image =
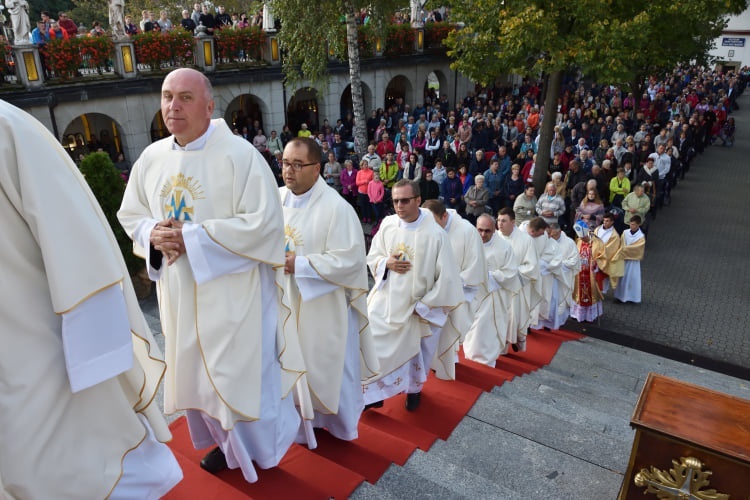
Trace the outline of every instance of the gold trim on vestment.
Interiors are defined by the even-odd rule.
[[[360,373],[360,378],[362,383],[367,383],[366,381],[372,380],[380,375],[379,370],[373,370],[367,363],[366,356],[363,355],[362,348],[362,344],[360,341],[360,361],[372,375],[366,378],[362,378],[363,373]],[[369,327],[369,318],[367,314],[359,310],[354,304],[354,300],[358,299],[361,295],[361,294],[351,299],[349,306],[361,316],[365,319],[365,325],[359,329],[358,336],[359,338]],[[366,295],[366,292],[362,293]]]
[[[255,261],[260,263],[267,264],[273,268],[283,267],[285,263],[271,262],[267,261],[253,257],[248,256],[233,250],[227,247],[217,240],[213,236],[203,224],[201,226],[212,241],[224,249],[231,253],[240,257]]]
[[[281,335],[283,339],[283,347],[279,352],[277,357],[281,370],[288,373],[292,373],[297,375],[293,384],[290,384],[290,389],[282,396],[282,400],[288,397],[303,375],[307,373],[307,370],[303,369],[302,371],[285,368],[284,364],[281,360],[286,351],[287,341],[285,333],[287,323],[292,314],[292,310],[284,304],[283,300],[278,300],[278,306],[286,310],[287,314],[279,327],[277,324],[277,337],[279,334],[279,328],[281,328]],[[274,278],[274,284],[281,292],[283,296],[287,295],[283,287]],[[304,363],[304,358],[300,351],[300,356],[302,357]]]
[[[164,379],[167,365],[165,361],[161,359],[153,357],[151,354],[151,343],[147,340],[139,335],[135,331],[131,330],[131,334],[145,343],[148,347],[146,355],[149,359],[160,363],[163,367],[160,375],[154,387],[155,388],[148,402],[144,405],[139,407],[138,405],[143,399],[143,393],[145,392],[147,383],[146,368],[142,366],[143,382],[139,394],[139,400],[133,407],[134,411],[141,412],[150,406],[156,397],[158,391],[158,387]]]
[[[144,428],[145,433],[137,445],[127,450],[122,456],[120,460],[120,473],[117,478],[114,484],[106,496],[105,500],[109,499],[120,481],[124,473],[124,460],[126,455],[136,449],[145,441],[148,436],[148,431],[145,427],[143,423],[139,419],[139,422]]]
[[[323,276],[313,264],[310,260],[308,256],[300,256],[307,259],[308,263],[312,269],[316,272],[321,279],[329,283],[342,288],[350,290],[358,290],[362,291],[367,292],[366,290],[356,287],[349,286],[342,284],[337,283]]]
[[[253,417],[240,412],[227,402],[219,391],[214,382],[205,360],[205,356],[200,337],[198,322],[198,309],[197,298],[198,292],[197,287],[198,287],[197,283],[194,283],[194,292],[195,328],[198,347],[207,377],[213,388],[215,393],[224,405],[236,414],[246,418],[250,421],[255,421],[260,420],[260,417]],[[208,415],[211,416],[204,408],[202,411]],[[219,418],[211,417],[214,418],[221,423]],[[232,429],[223,429],[228,430]]]
[[[88,294],[68,309],[60,312],[55,312],[55,314],[60,315],[66,314],[78,307],[84,302],[99,293],[120,283],[122,283],[124,278],[121,278],[116,281],[102,287],[95,291]]]

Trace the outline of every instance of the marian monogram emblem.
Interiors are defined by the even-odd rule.
[[[399,260],[406,261],[413,261],[414,257],[414,250],[410,247],[404,243],[398,243],[395,247],[393,251],[390,252],[391,255],[395,254],[399,254]]]
[[[160,193],[160,197],[165,200],[164,209],[166,214],[166,218],[173,218],[180,221],[193,221],[195,217],[194,210],[194,201],[200,199],[204,199],[203,191],[198,182],[191,177],[186,177],[182,173],[171,177],[164,185]]]
[[[285,225],[285,254],[296,254],[296,248],[303,245],[303,241],[301,235],[297,229],[289,225]]]

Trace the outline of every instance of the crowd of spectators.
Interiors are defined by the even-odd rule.
[[[531,80],[507,87],[478,87],[461,101],[451,106],[446,95],[430,90],[423,101],[413,106],[396,97],[387,107],[374,110],[366,120],[368,151],[361,159],[353,155],[353,114],[348,113],[331,126],[326,119],[319,130],[301,129],[299,133],[314,137],[323,149],[325,179],[354,205],[363,221],[375,223],[388,212],[389,189],[402,177],[419,181],[425,199],[436,197],[471,221],[482,213],[495,214],[503,207],[514,208],[517,223],[539,216],[570,231],[577,220],[584,220],[593,228],[600,224],[605,213],[614,213],[618,230],[622,230],[636,213],[644,222],[644,230],[671,201],[673,190],[689,171],[692,160],[712,145],[732,146],[736,127],[731,114],[750,74],[746,68],[738,72],[681,66],[662,78],[649,78],[639,99],[617,86],[566,80],[557,107],[548,114],[541,102],[541,85]],[[542,120],[550,116],[556,123],[550,163],[545,168],[548,180],[543,193],[536,193],[533,184]],[[385,197],[370,196],[364,181],[383,183]],[[359,176],[353,196],[347,179]],[[272,168],[276,161],[268,154]]]

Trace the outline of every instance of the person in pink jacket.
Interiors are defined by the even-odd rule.
[[[373,180],[374,174],[373,170],[370,167],[368,161],[363,159],[360,165],[360,169],[357,173],[356,182],[358,193],[357,198],[360,211],[360,215],[362,222],[367,223],[372,219],[370,202],[368,195],[368,184]]]
[[[356,210],[357,188],[356,182],[357,170],[354,166],[352,161],[347,159],[344,163],[344,167],[342,170],[340,175],[341,191],[342,196],[349,202],[352,207]]]
[[[383,211],[383,200],[385,192],[385,189],[378,172],[374,172],[373,180],[368,183],[367,191],[372,212],[374,215],[374,222],[377,224],[382,217]]]

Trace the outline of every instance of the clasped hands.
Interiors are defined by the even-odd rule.
[[[182,255],[186,252],[182,232],[183,222],[172,218],[158,222],[152,230],[150,237],[150,243],[166,257],[168,265],[172,264]]]
[[[390,270],[399,274],[404,274],[408,272],[412,267],[411,263],[407,260],[402,260],[402,255],[398,253],[390,256],[386,262],[386,268]]]

